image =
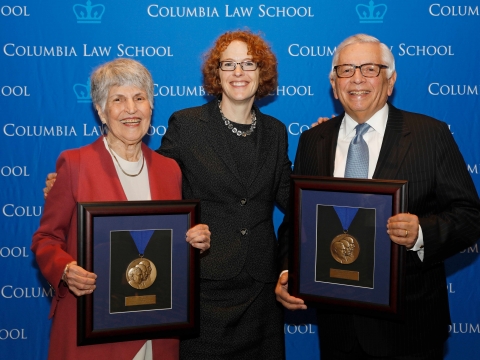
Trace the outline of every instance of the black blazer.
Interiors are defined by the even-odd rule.
[[[277,282],[277,244],[273,222],[273,211],[275,202],[284,210],[288,203],[291,163],[287,155],[288,139],[285,125],[273,117],[263,114],[254,105],[257,121],[255,132],[258,138],[256,151],[251,155],[252,170],[248,181],[243,181],[238,171],[232,156],[233,149],[228,148],[227,136],[236,136],[226,128],[222,120],[216,99],[204,105],[175,112],[170,118],[169,125],[158,152],[177,161],[183,173],[183,198],[188,199],[201,199],[201,222],[209,226],[211,233],[211,247],[201,259],[201,277],[205,279],[223,280],[234,278],[244,267],[252,277],[261,282]]]
[[[356,335],[366,353],[377,356],[390,356],[394,354],[411,354],[439,345],[447,338],[450,320],[443,260],[474,244],[480,235],[480,203],[477,193],[462,156],[446,124],[427,116],[399,110],[389,104],[389,112],[386,130],[373,179],[399,179],[408,180],[408,211],[419,217],[424,239],[424,261],[420,260],[416,252],[407,251],[405,320],[400,323],[367,317],[319,312],[318,318],[321,343],[349,349]],[[299,141],[293,173],[301,175],[333,176],[336,145],[340,126],[344,114],[303,133]]]

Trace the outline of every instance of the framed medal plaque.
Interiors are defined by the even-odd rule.
[[[348,179],[341,178],[298,176],[292,176],[293,214],[293,234],[290,245],[289,292],[316,307],[358,314],[394,319],[402,317],[402,301],[404,294],[404,278],[405,248],[392,242],[386,231],[386,225],[389,218],[396,214],[407,211],[407,181],[391,180]]]
[[[188,229],[196,224],[199,217],[199,200],[181,200],[177,201],[133,201],[78,203],[78,265],[97,275],[96,288],[92,294],[77,298],[77,342],[78,346],[112,342],[192,335],[198,333],[199,275],[199,251],[190,246],[185,240],[185,235]]]

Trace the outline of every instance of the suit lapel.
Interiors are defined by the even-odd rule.
[[[201,120],[205,122],[206,126],[204,127],[207,140],[210,145],[214,148],[217,155],[225,165],[238,180],[242,181],[227,141],[226,136],[236,136],[229,133],[230,131],[226,127],[221,117],[218,107],[218,98],[205,105]],[[200,137],[202,134],[199,134]]]
[[[109,152],[105,147],[102,135],[92,145],[93,151],[99,155],[94,157],[93,157],[87,161],[88,167],[98,169],[93,176],[98,179],[102,179],[108,186],[100,187],[101,191],[99,193],[95,190],[95,198],[99,201],[107,201],[113,199],[117,199],[121,201],[126,201],[127,199],[119,178],[112,158]],[[97,187],[92,187],[86,186],[81,188],[87,192],[93,189],[97,189]],[[104,178],[101,177],[103,174]]]
[[[325,157],[318,157],[318,163],[317,165],[320,170],[319,175],[322,176],[333,176],[334,172],[335,157],[336,153],[336,148],[338,140],[338,135],[341,123],[345,114],[341,114],[341,115],[331,120],[333,127],[334,128],[330,131],[325,132],[320,134],[322,141],[317,143],[317,154],[324,154]]]
[[[254,155],[252,168],[249,178],[247,182],[247,186],[251,185],[257,176],[261,169],[267,157],[265,154],[271,151],[276,151],[279,148],[277,147],[273,150],[272,143],[273,134],[271,134],[271,128],[267,122],[265,116],[261,113],[256,105],[254,105],[254,109],[256,114],[257,120],[257,126],[255,130],[257,132],[256,136],[257,136]]]
[[[376,168],[373,177],[375,179],[395,179],[399,169],[404,160],[411,143],[410,136],[409,138],[410,131],[404,121],[402,112],[389,103],[389,113],[384,137]]]

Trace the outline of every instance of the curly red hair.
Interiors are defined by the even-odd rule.
[[[255,95],[257,99],[263,98],[276,89],[278,76],[277,67],[277,60],[269,45],[258,35],[254,34],[250,31],[236,30],[238,31],[230,31],[223,34],[217,39],[213,47],[206,53],[202,71],[204,79],[204,88],[209,94],[216,95],[222,94],[222,89],[219,76],[219,62],[222,54],[231,42],[236,40],[241,41],[247,44],[248,54],[252,56],[252,60],[258,63],[259,73],[259,85]]]

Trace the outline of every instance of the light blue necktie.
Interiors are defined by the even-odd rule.
[[[353,138],[349,146],[346,164],[345,174],[345,178],[368,178],[369,157],[369,153],[368,146],[363,137],[370,127],[367,123],[363,123],[356,126],[356,134]]]

